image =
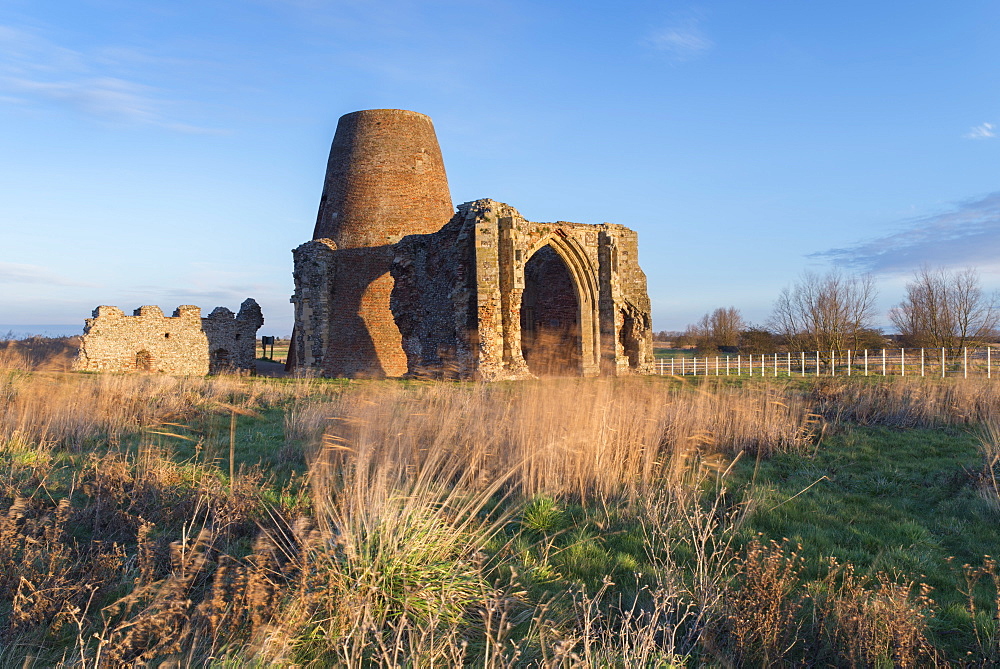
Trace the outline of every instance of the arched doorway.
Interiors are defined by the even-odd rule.
[[[522,354],[531,372],[537,376],[566,375],[580,375],[582,371],[582,356],[580,318],[580,306],[577,288],[567,265],[551,245],[546,245],[537,251],[524,266],[525,281],[520,313]]]

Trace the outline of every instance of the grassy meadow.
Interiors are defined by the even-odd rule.
[[[35,349],[0,345],[0,665],[13,667],[278,666],[670,667],[675,666],[994,666],[1000,662],[998,615],[1000,487],[1000,384],[986,380],[698,378],[558,379],[512,384],[478,384],[67,373],[67,347],[34,343]]]

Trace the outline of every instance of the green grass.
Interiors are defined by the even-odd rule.
[[[969,431],[950,428],[922,429],[897,429],[853,426],[823,441],[811,457],[781,453],[764,462],[742,462],[736,472],[738,483],[748,486],[758,505],[743,533],[745,541],[761,532],[767,538],[801,544],[806,563],[805,579],[820,579],[824,558],[832,556],[870,574],[881,571],[930,585],[941,614],[931,621],[939,642],[954,654],[973,643],[967,614],[963,617],[964,564],[981,565],[985,556],[1000,555],[1000,533],[996,532],[997,512],[975,489],[972,475],[981,465],[975,437]],[[981,589],[978,593],[979,605],[988,609],[990,594]]]
[[[669,358],[673,357],[680,358],[691,358],[695,357],[696,353],[695,349],[668,348],[654,343],[653,348],[654,357],[658,359],[661,358]]]

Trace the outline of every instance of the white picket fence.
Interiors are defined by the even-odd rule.
[[[709,356],[699,357],[676,356],[655,359],[655,373],[662,376],[836,376],[888,376],[957,377],[982,376],[992,378],[993,355],[990,347],[971,349],[965,348],[959,356],[948,356],[946,349],[891,349],[837,352],[813,352]]]

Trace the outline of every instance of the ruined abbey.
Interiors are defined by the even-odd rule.
[[[195,375],[240,370],[253,370],[256,351],[256,333],[263,323],[261,309],[253,299],[246,299],[237,314],[224,307],[218,307],[203,319],[199,306],[181,305],[167,318],[157,306],[142,306],[129,316],[116,306],[100,306],[95,309],[92,318],[87,319],[75,368],[82,371],[141,371]]]
[[[413,377],[497,381],[552,375],[609,376],[650,373],[652,368],[650,305],[644,272],[639,268],[637,234],[622,225],[527,221],[514,207],[485,198],[454,208],[436,135],[429,116],[409,111],[380,109],[354,112],[341,117],[332,146],[313,239],[294,250],[294,330],[286,368],[296,373],[355,378]],[[157,307],[143,306],[128,317],[118,307],[100,306],[86,322],[76,369],[102,371],[148,371],[178,374],[201,374],[254,369],[256,333],[264,321],[256,301],[246,300],[237,315],[221,306],[203,319],[197,306],[181,306],[169,318]]]
[[[362,378],[403,377],[499,380],[548,375],[612,376],[650,372],[652,363],[650,308],[635,232],[621,225],[528,222],[511,206],[485,198],[453,208],[442,157],[430,118],[416,112],[384,109],[354,112],[341,117],[333,142],[313,239],[294,250],[295,322],[289,368],[329,376]]]

